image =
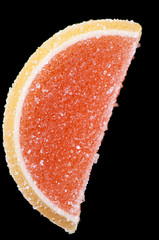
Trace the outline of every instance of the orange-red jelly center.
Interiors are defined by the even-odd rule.
[[[84,190],[86,186],[93,163],[93,160],[102,140],[104,130],[106,130],[111,113],[129,64],[132,57],[133,45],[136,40],[132,38],[117,36],[101,36],[103,37],[84,40],[76,43],[65,50],[60,52],[49,61],[36,76],[28,90],[28,93],[24,101],[20,125],[20,142],[25,165],[34,182],[45,196],[59,207],[68,212],[75,215],[79,213],[79,203],[82,202]]]

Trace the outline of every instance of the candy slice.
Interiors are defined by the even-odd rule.
[[[41,213],[53,222],[63,228],[70,233],[75,232],[80,218],[80,207],[83,200],[84,202],[84,194],[93,163],[97,161],[98,157],[97,153],[99,148],[109,121],[114,106],[128,68],[137,48],[141,33],[141,26],[133,21],[111,20],[93,20],[68,27],[56,34],[48,40],[31,56],[18,76],[9,92],[5,109],[3,130],[4,128],[4,145],[6,153],[6,157],[10,171],[20,190],[26,199]]]

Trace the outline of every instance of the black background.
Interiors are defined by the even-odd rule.
[[[148,181],[145,177],[145,170],[147,166],[146,158],[143,154],[146,150],[143,145],[144,131],[143,121],[145,96],[145,89],[146,50],[148,41],[148,17],[150,7],[148,2],[141,3],[137,2],[116,2],[108,3],[104,1],[78,2],[60,2],[59,4],[55,2],[39,1],[37,6],[34,2],[20,2],[15,7],[15,4],[3,5],[1,18],[1,40],[2,78],[0,81],[0,120],[2,123],[5,100],[9,88],[24,64],[32,53],[46,40],[58,31],[63,29],[69,25],[92,19],[99,19],[112,18],[133,20],[141,24],[143,28],[143,34],[140,42],[142,46],[137,49],[136,55],[128,71],[124,86],[118,98],[119,107],[114,109],[105,137],[99,151],[100,157],[97,165],[94,165],[92,171],[85,195],[86,200],[82,205],[81,220],[75,234],[69,235],[63,230],[50,222],[31,207],[18,190],[15,183],[9,174],[2,145],[0,143],[0,183],[1,191],[0,195],[1,217],[1,223],[0,228],[1,234],[5,233],[6,238],[10,234],[17,239],[24,237],[28,237],[61,239],[82,239],[94,237],[98,237],[98,239],[114,239],[118,238],[127,239],[139,237],[149,233],[150,229],[147,225],[149,211],[146,191],[149,187]],[[1,142],[2,144],[2,132],[1,135]]]

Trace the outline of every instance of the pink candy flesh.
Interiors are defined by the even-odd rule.
[[[93,38],[78,42],[57,54],[48,62],[36,76],[28,90],[28,93],[24,101],[20,124],[20,142],[25,165],[35,184],[46,197],[56,205],[67,212],[74,215],[78,215],[80,211],[80,203],[83,201],[85,188],[88,181],[90,172],[109,120],[127,70],[134,53],[134,43],[138,42],[135,38],[116,36],[103,36],[99,38]]]

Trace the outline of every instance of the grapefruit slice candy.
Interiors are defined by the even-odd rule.
[[[4,131],[4,146],[6,154],[6,158],[10,172],[17,184],[19,189],[27,200],[41,213],[53,222],[63,228],[70,233],[75,232],[79,221],[80,211],[80,206],[84,198],[84,193],[92,167],[93,163],[97,161],[98,156],[97,152],[100,146],[105,131],[127,70],[134,55],[141,35],[141,26],[133,21],[115,20],[93,20],[70,26],[59,32],[49,39],[31,56],[18,76],[9,92],[5,109],[3,129]]]

